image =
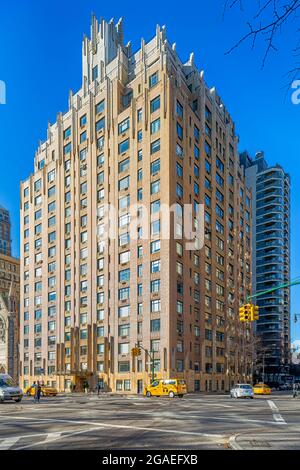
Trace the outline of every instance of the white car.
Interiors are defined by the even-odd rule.
[[[11,377],[7,374],[0,374],[0,404],[7,400],[12,400],[16,402],[21,402],[23,395],[23,393],[20,387],[16,385]]]
[[[230,394],[231,398],[249,398],[253,399],[254,397],[253,387],[251,385],[247,384],[237,384],[230,390]]]

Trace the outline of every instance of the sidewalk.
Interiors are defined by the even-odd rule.
[[[300,441],[299,432],[289,431],[285,428],[281,430],[275,430],[270,433],[270,431],[264,433],[260,432],[254,433],[247,433],[239,434],[230,438],[229,443],[230,447],[234,450],[295,450],[299,449],[299,443]]]

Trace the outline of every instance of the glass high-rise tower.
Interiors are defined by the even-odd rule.
[[[241,156],[241,164],[245,167],[246,183],[251,190],[253,199],[252,210],[253,225],[252,238],[253,251],[252,256],[253,289],[254,293],[268,290],[274,287],[286,284],[290,281],[290,177],[280,165],[269,167],[262,152],[258,152],[253,160],[245,151]],[[258,298],[255,303],[259,306],[259,318],[256,328],[256,333],[259,338],[262,358],[260,362],[264,364],[264,380],[278,382],[279,376],[287,371],[290,360],[290,295],[289,288],[281,288]]]

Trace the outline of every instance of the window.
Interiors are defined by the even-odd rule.
[[[119,256],[119,263],[121,264],[125,264],[130,261],[130,251],[125,251],[127,252],[120,253]]]
[[[119,122],[118,129],[118,133],[121,134],[122,134],[127,131],[130,127],[130,120],[131,119],[127,118],[124,120],[120,123]]]
[[[68,143],[68,144],[64,146],[64,155],[66,155],[70,153],[71,153],[72,147],[71,143]]]
[[[184,152],[182,147],[177,143],[176,146],[176,154],[179,158],[183,159],[184,155]]]
[[[87,118],[86,114],[82,116],[81,115],[80,122],[80,127],[81,127],[85,126],[87,122]]]
[[[99,132],[105,128],[105,119],[104,117],[102,118],[96,122],[96,132]]]
[[[120,162],[119,165],[119,173],[121,173],[128,170],[130,165],[130,160],[131,159],[127,158],[126,159]]]
[[[119,307],[118,312],[119,319],[120,318],[122,318],[130,316],[130,305],[125,305],[127,306],[123,306]]]
[[[156,213],[160,211],[160,201],[159,199],[151,203],[151,214],[152,214]]]
[[[118,149],[118,153],[121,154],[125,152],[129,149],[130,143],[129,139],[127,139],[123,141],[119,144]]]
[[[194,126],[194,137],[197,142],[199,142],[200,138],[200,133],[199,129],[195,124]]]
[[[183,168],[177,161],[176,163],[176,173],[178,177],[183,178]]]
[[[105,106],[105,100],[103,100],[97,104],[96,105],[95,109],[96,113],[96,114],[100,114],[100,113],[104,112]]]
[[[152,242],[151,243],[150,247],[151,253],[152,254],[160,251],[160,240],[157,240]]]
[[[151,143],[150,146],[150,153],[153,154],[159,151],[160,149],[160,139],[157,139],[157,140]]]
[[[93,67],[92,72],[92,81],[95,81],[98,77],[98,65],[97,65]]]
[[[150,129],[151,134],[153,134],[159,131],[160,129],[160,118],[157,119],[151,122]]]
[[[65,139],[71,136],[71,127],[69,127],[65,130],[64,131],[63,135],[64,139]]]
[[[160,330],[160,319],[155,319],[150,321],[150,328],[151,332],[159,332]]]
[[[161,261],[159,260],[154,260],[156,261],[152,261],[150,265],[150,270],[151,274],[157,273],[160,272],[161,266]]]
[[[158,72],[156,72],[152,74],[149,78],[149,88],[151,88],[157,84],[158,82]]]
[[[119,191],[126,190],[129,188],[130,177],[128,176],[124,178],[120,180],[119,181]]]
[[[160,171],[160,159],[159,159],[155,160],[155,161],[151,163],[151,175],[154,175]]]
[[[55,168],[53,171],[52,169],[49,173],[48,171],[48,177],[47,175],[48,181],[49,183],[53,182],[55,179]]]
[[[151,313],[156,312],[160,312],[161,310],[161,302],[158,298],[158,300],[151,300],[150,303],[150,309]]]
[[[130,269],[126,269],[119,272],[119,282],[129,282],[130,280]]]
[[[179,116],[182,120],[183,116],[183,108],[180,102],[178,101],[177,100],[176,107],[176,112],[177,116]]]
[[[176,185],[176,193],[177,197],[181,199],[182,197],[183,199],[183,188],[178,182]]]
[[[130,363],[129,361],[127,362],[119,362],[118,365],[118,372],[121,373],[125,373],[130,372]]]
[[[177,126],[176,127],[177,131],[177,135],[180,140],[183,140],[183,129],[181,125],[177,122]]]
[[[157,180],[151,183],[151,195],[156,194],[160,192],[160,180]]]
[[[39,180],[37,180],[34,184],[34,188],[35,192],[39,191],[41,190],[42,182],[40,178]]]
[[[153,99],[150,103],[150,112],[152,113],[156,111],[160,108],[160,96],[157,96],[157,97]]]
[[[52,187],[48,189],[48,197],[51,197],[55,195],[55,190],[56,192],[55,186],[52,186]]]

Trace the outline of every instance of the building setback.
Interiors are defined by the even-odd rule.
[[[70,93],[68,112],[59,115],[55,124],[49,125],[47,141],[41,144],[35,156],[34,173],[21,184],[21,243],[22,248],[21,337],[20,367],[24,386],[40,378],[64,391],[74,384],[79,391],[87,380],[92,389],[99,381],[104,390],[141,392],[150,379],[151,363],[147,352],[153,352],[156,377],[181,377],[187,380],[189,390],[225,390],[234,382],[251,380],[251,326],[239,323],[238,310],[251,290],[251,195],[246,187],[239,161],[234,123],[214,88],[209,89],[194,63],[193,53],[184,65],[167,39],[165,28],[157,27],[155,37],[147,43],[143,40],[137,53],[131,53],[130,43],[124,46],[122,19],[116,24],[92,18],[91,39],[83,39],[83,86],[76,94]],[[185,240],[175,239],[172,227],[170,240],[161,238],[160,205],[174,206],[180,213],[184,204],[192,204],[194,217],[205,203],[205,243],[202,249],[191,251],[185,250]],[[146,238],[138,225],[136,237],[129,237],[129,212],[133,205],[144,206],[152,214],[151,237]],[[117,214],[118,236],[105,242],[105,204],[111,204],[123,213]],[[133,358],[130,352],[136,343],[144,347],[139,357]]]
[[[253,248],[252,261],[253,283],[253,292],[265,291],[279,285],[290,283],[290,177],[280,165],[269,167],[262,152],[258,152],[253,160],[245,151],[241,156],[241,164],[245,167],[246,181],[253,194],[252,217],[253,221],[252,242]],[[258,351],[260,366],[260,372],[262,372],[262,363],[264,362],[265,381],[277,382],[281,374],[287,373],[291,358],[290,339],[290,288],[283,288],[258,298],[256,302],[259,307],[259,319],[257,323],[256,332],[259,339]]]

